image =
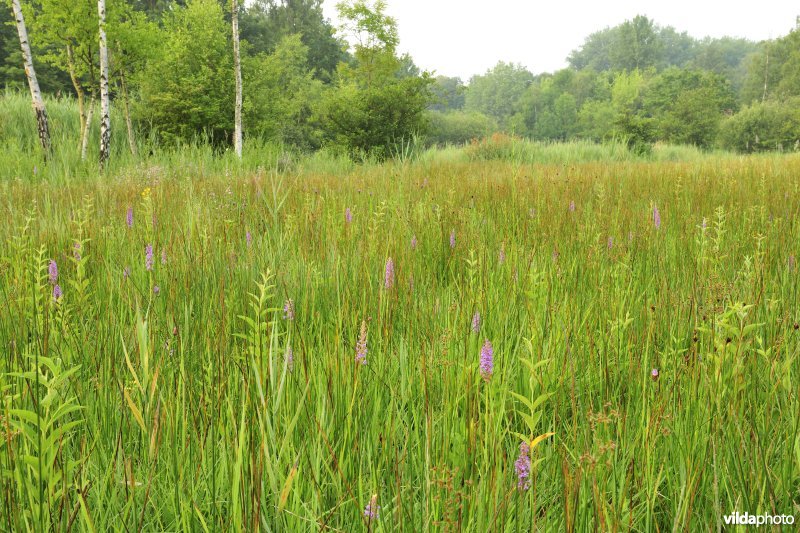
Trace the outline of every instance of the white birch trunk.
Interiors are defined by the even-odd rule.
[[[50,138],[48,120],[45,106],[41,94],[32,59],[32,55],[31,51],[24,19],[19,0],[11,0],[24,61],[24,67],[30,90],[32,99],[32,104],[36,115],[38,134],[40,142],[45,154],[49,153],[51,143]]]
[[[242,140],[243,135],[242,130],[242,81],[240,57],[238,18],[238,5],[237,0],[231,0],[232,6],[232,21],[234,62],[236,87],[235,88],[235,121],[234,144],[235,152],[238,158],[242,158]]]
[[[106,21],[106,15],[105,0],[98,0],[99,30],[100,79],[100,103],[101,111],[100,134],[100,151],[99,158],[101,169],[105,164],[109,158],[110,148],[110,112],[109,79],[108,52],[105,27]]]
[[[85,125],[82,138],[81,145],[81,160],[85,160],[87,152],[89,135],[93,118],[94,110],[95,96],[96,95],[92,94],[86,115]]]

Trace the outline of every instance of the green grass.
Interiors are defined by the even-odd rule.
[[[176,149],[160,145],[156,136],[141,131],[144,125],[135,123],[134,136],[138,154],[134,157],[130,151],[124,117],[118,105],[112,108],[111,158],[106,173],[114,176],[142,173],[142,167],[156,168],[167,176],[175,169],[206,175],[224,174],[238,177],[269,170],[318,172],[324,174],[341,175],[352,171],[356,166],[338,150],[327,148],[312,154],[302,154],[293,149],[257,138],[246,139],[243,161],[236,159],[231,150],[215,149],[199,138]],[[80,124],[77,103],[74,98],[47,98],[46,103],[50,122],[53,150],[48,159],[41,153],[29,95],[7,90],[0,98],[0,181],[17,180],[31,182],[47,181],[68,184],[76,180],[95,179],[100,175],[98,164],[99,122],[96,108],[92,122],[86,160],[80,158]],[[704,151],[695,147],[655,144],[650,154],[640,155],[632,152],[622,142],[610,141],[602,145],[589,141],[548,142],[529,140],[496,133],[492,137],[466,145],[424,149],[424,140],[416,138],[395,150],[395,160],[405,163],[416,161],[426,163],[441,162],[464,163],[472,161],[504,161],[521,165],[541,164],[550,165],[570,165],[575,163],[630,162],[696,162],[736,159],[742,156],[722,151]],[[375,161],[366,161],[363,166],[375,165]],[[779,157],[772,153],[762,157]]]
[[[800,236],[800,157],[708,154],[675,162],[635,159],[542,164],[513,159],[474,160],[458,149],[424,153],[414,161],[357,166],[326,153],[290,163],[282,173],[259,167],[252,145],[244,165],[199,146],[112,168],[105,176],[61,178],[53,168],[45,176],[0,180],[0,390],[4,399],[0,413],[0,526],[3,530],[264,531],[515,531],[720,530],[728,512],[799,514],[800,445],[798,273],[793,261]],[[550,433],[533,448],[530,490],[519,490],[514,466],[522,441]],[[479,371],[481,346],[488,340],[494,348],[493,374],[484,380]],[[47,264],[55,259],[63,297],[54,302]],[[355,362],[362,322],[367,333],[367,365]],[[367,521],[363,510],[375,494],[379,519]],[[394,284],[385,286],[387,258],[394,260]],[[146,270],[146,245],[154,246],[154,269]],[[294,302],[294,320],[283,318],[286,300]],[[471,328],[476,311],[481,317],[479,333]],[[126,226],[127,208],[133,208],[133,228]]]

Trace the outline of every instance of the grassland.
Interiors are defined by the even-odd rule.
[[[587,156],[567,164],[574,146],[532,150],[541,157],[481,157],[469,149],[428,152],[405,162],[357,165],[320,155],[280,171],[187,153],[178,163],[163,158],[113,169],[103,176],[63,179],[51,168],[0,181],[0,388],[4,399],[0,413],[0,528],[4,530],[263,531],[615,531],[718,530],[729,512],[798,514],[800,480],[797,244],[800,237],[800,156],[702,155],[600,160]],[[536,438],[527,460],[519,448]]]

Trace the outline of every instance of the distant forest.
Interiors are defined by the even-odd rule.
[[[800,142],[800,22],[787,36],[759,43],[739,38],[698,39],[641,15],[590,35],[569,55],[567,69],[537,75],[520,65],[501,62],[487,72],[464,80],[421,71],[410,56],[400,54],[396,21],[385,14],[385,2],[349,1],[338,5],[344,27],[339,32],[323,14],[320,0],[257,0],[237,10],[242,59],[244,135],[307,151],[329,147],[357,155],[388,156],[397,145],[413,139],[430,144],[460,144],[498,132],[541,140],[623,140],[634,150],[646,151],[655,141],[743,151],[797,150]],[[106,0],[112,106],[123,109],[132,128],[126,134],[156,136],[165,146],[200,138],[219,145],[230,144],[234,127],[234,57],[232,53],[232,6],[228,0]],[[90,0],[22,0],[40,87],[51,98],[71,98],[78,101],[82,132],[99,91],[97,3]],[[12,10],[5,6],[0,13],[0,85],[10,90],[27,90],[22,56]]]

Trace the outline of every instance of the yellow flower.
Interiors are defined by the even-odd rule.
[[[151,193],[151,189],[150,187],[146,187],[142,192],[141,195],[143,199],[147,199],[149,198]]]

